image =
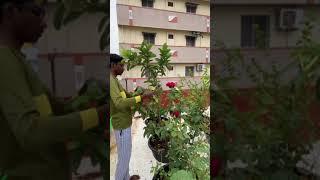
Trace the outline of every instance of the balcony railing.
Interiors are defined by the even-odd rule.
[[[119,25],[127,25],[141,27],[145,27],[165,29],[180,30],[191,31],[206,32],[210,32],[210,17],[202,15],[190,14],[180,12],[176,12],[164,10],[149,8],[133,6],[119,4],[117,5],[118,17],[118,21]]]
[[[210,59],[210,48],[194,47],[173,46],[172,46],[169,46],[172,52],[171,63],[192,63],[196,64],[205,63],[209,63]],[[124,44],[120,44],[120,49],[130,49],[134,47],[138,47],[140,45]],[[158,45],[154,46],[153,45],[152,51],[157,55],[160,53],[159,48],[161,48],[161,46],[156,46]]]

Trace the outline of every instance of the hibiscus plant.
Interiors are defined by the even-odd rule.
[[[122,50],[122,56],[124,57],[127,67],[127,71],[140,66],[141,72],[141,77],[146,77],[145,85],[146,83],[149,87],[149,89],[153,90],[155,95],[149,100],[144,99],[143,104],[139,105],[135,107],[135,111],[138,111],[142,117],[145,121],[147,125],[144,129],[144,136],[150,138],[155,138],[163,142],[168,142],[168,133],[164,127],[164,122],[167,117],[168,110],[163,103],[162,99],[164,91],[163,90],[160,83],[159,78],[166,75],[166,71],[170,69],[170,65],[169,64],[171,55],[170,50],[166,44],[159,48],[160,53],[158,57],[151,51],[152,45],[145,42],[143,42],[140,47],[136,48],[137,52],[134,50]],[[140,87],[136,92],[141,93],[147,90]]]

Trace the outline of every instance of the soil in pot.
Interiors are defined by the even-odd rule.
[[[148,145],[149,147],[152,151],[153,155],[157,161],[164,163],[168,163],[169,161],[167,157],[166,156],[168,153],[168,141],[160,141],[159,139],[155,138],[150,138],[148,141]]]

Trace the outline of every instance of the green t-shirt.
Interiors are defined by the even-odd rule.
[[[66,158],[65,141],[71,138],[79,136],[83,133],[83,123],[79,112],[61,116],[54,116],[51,107],[49,95],[40,79],[29,64],[25,61],[24,57],[19,51],[10,49],[5,47],[0,47],[0,81],[1,85],[0,90],[0,140],[1,144],[0,151],[0,171],[10,176],[23,176],[36,180],[69,180],[69,165]]]
[[[110,75],[110,96],[111,100],[110,107],[110,113],[112,117],[112,127],[116,130],[126,129],[126,128],[130,127],[132,123],[133,113],[132,108],[135,104],[140,102],[141,101],[141,97],[140,96],[132,97],[131,96],[128,92],[126,92],[117,79],[112,75]]]

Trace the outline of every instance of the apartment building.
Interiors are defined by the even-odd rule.
[[[161,79],[163,84],[169,81],[178,81],[183,77],[192,77],[192,79],[198,81],[203,73],[204,69],[209,66],[210,62],[210,4],[209,0],[117,0],[117,10],[119,30],[119,43],[120,49],[129,49],[137,47],[144,41],[154,45],[153,52],[158,55],[159,49],[165,42],[170,47],[172,56],[171,61],[173,69],[167,72],[167,76]],[[143,85],[144,77],[141,78],[140,68],[136,68],[128,72],[125,72],[123,76],[127,89],[132,90],[135,85]]]
[[[211,51],[213,64],[217,65],[217,70],[218,70],[219,61],[223,60],[225,56],[222,50],[213,45],[220,41],[224,42],[227,48],[240,48],[244,56],[247,60],[254,59],[258,61],[262,64],[270,65],[270,62],[273,61],[279,64],[286,63],[292,58],[290,55],[297,42],[301,36],[301,31],[305,21],[310,14],[316,18],[320,17],[320,1],[314,0],[216,0],[211,2],[211,16],[213,23],[213,27],[211,39],[212,48]],[[258,36],[255,26],[259,26],[260,33],[264,34],[263,45],[268,48],[268,51],[262,50],[259,49]],[[314,24],[313,34],[314,38],[320,38],[320,26],[316,21]],[[244,87],[248,86],[248,84],[241,81],[239,86]]]

